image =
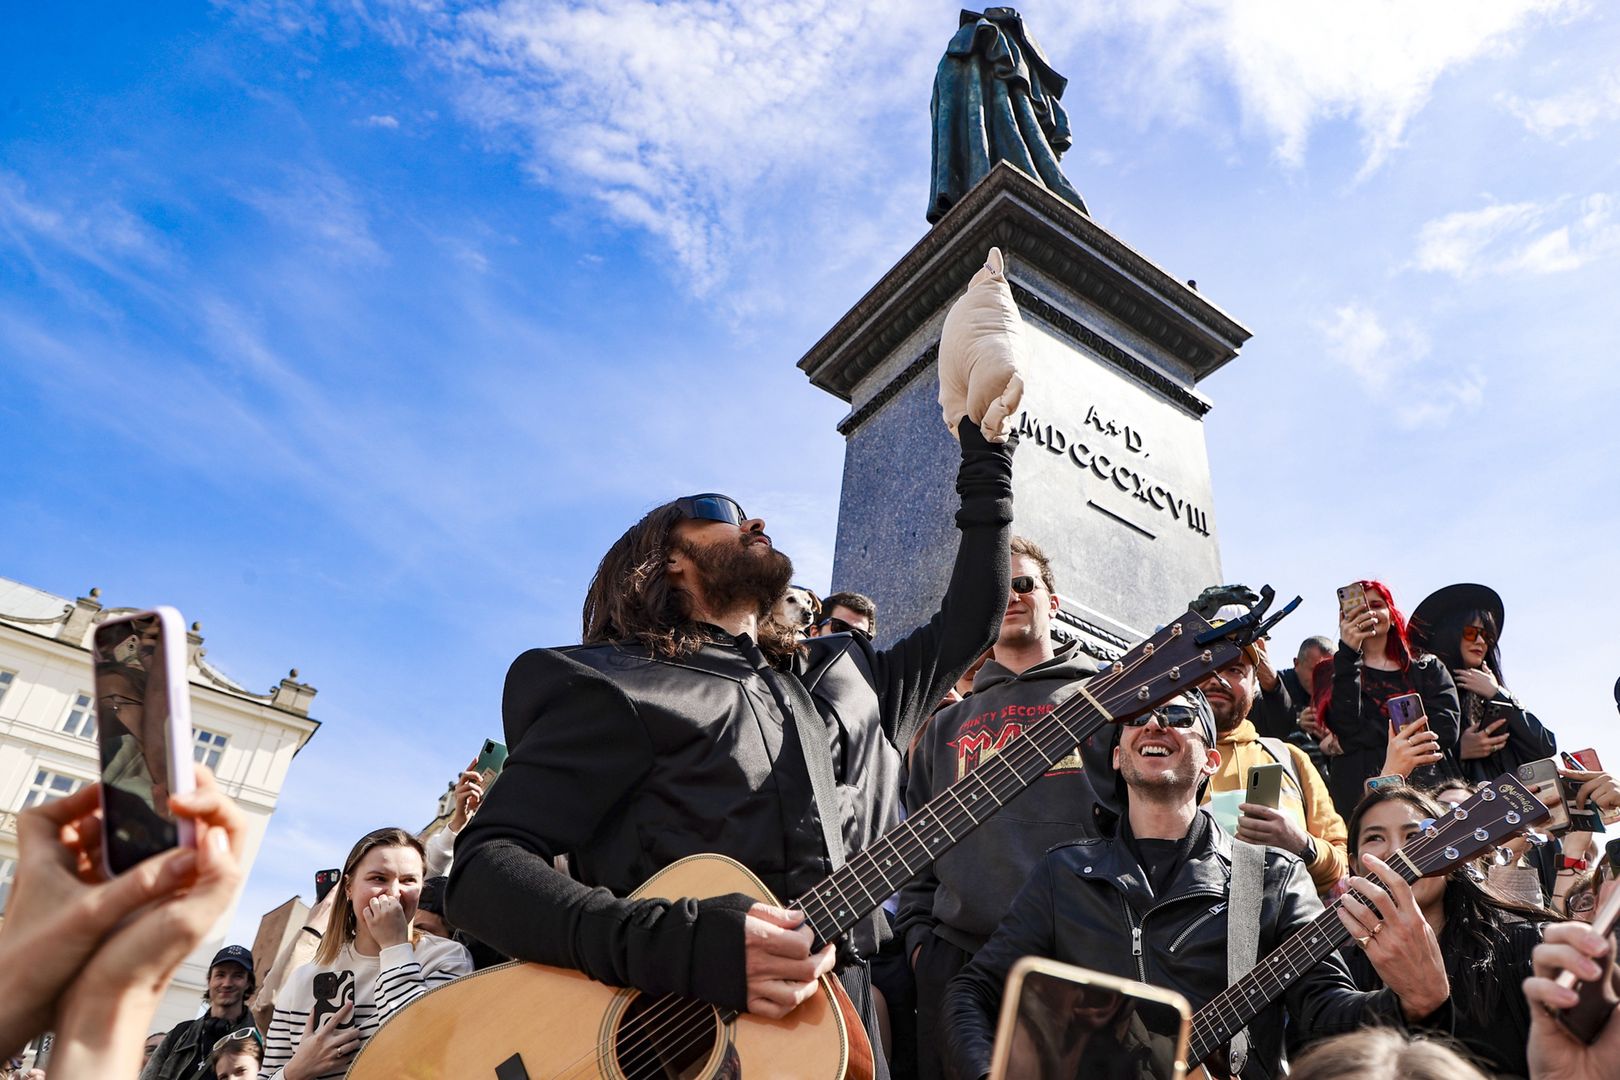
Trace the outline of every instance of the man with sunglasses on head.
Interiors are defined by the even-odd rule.
[[[917,986],[917,1059],[919,1080],[944,1076],[942,1012],[946,984],[967,964],[992,933],[1031,871],[1051,845],[1095,833],[1092,810],[1096,800],[1077,748],[934,864],[930,871],[902,888],[896,931],[904,940]],[[1059,606],[1051,565],[1043,550],[1031,540],[1016,535],[1010,543],[1010,585],[996,643],[972,682],[972,695],[937,712],[924,730],[913,756],[906,791],[907,812],[915,812],[938,794],[1009,748],[1010,744],[1099,669],[1074,641],[1056,649],[1050,623]]]
[[[898,819],[900,753],[916,724],[992,641],[1007,596],[1012,444],[990,442],[964,417],[958,478],[960,547],[948,590],[934,619],[880,651],[861,633],[797,639],[766,616],[793,578],[791,561],[771,544],[763,519],[748,517],[732,498],[712,493],[676,499],[653,510],[615,542],[599,565],[584,604],[582,646],[524,652],[508,673],[503,704],[508,759],[500,782],[459,837],[446,906],[453,923],[513,958],[578,969],[601,982],[671,993],[770,1017],[783,1017],[815,990],[816,979],[842,960],[841,976],[877,1045],[874,1008],[860,957],[875,953],[887,926],[875,913],[851,932],[844,953],[815,949],[802,915],[735,895],[683,900],[624,899],[648,877],[683,856],[719,852],[747,866],[784,902],[803,895],[841,860],[868,847]],[[818,767],[831,775],[818,795],[805,750],[829,755]],[[568,854],[577,880],[556,871],[553,859]]]
[[[1231,844],[1207,810],[1199,808],[1200,791],[1220,765],[1215,719],[1204,696],[1195,690],[1123,725],[1112,761],[1122,781],[1123,810],[1110,835],[1063,844],[1046,853],[989,941],[947,989],[944,1034],[954,1075],[971,1078],[987,1075],[1006,972],[1023,955],[1042,956],[1177,991],[1198,1011],[1226,987]],[[1248,1024],[1249,1051],[1239,1073],[1247,1080],[1265,1080],[1282,1075],[1285,1013],[1291,1044],[1375,1024],[1419,1021],[1437,1012],[1450,995],[1443,967],[1403,957],[1386,962],[1384,991],[1357,992],[1342,958],[1332,952],[1297,978]],[[1306,868],[1296,855],[1267,849],[1260,898],[1258,955],[1263,958],[1323,911]]]
[[[210,964],[204,1000],[209,1007],[203,1015],[174,1027],[148,1059],[140,1075],[141,1080],[189,1080],[212,1075],[207,1069],[207,1061],[217,1041],[255,1025],[247,1004],[255,989],[252,953],[244,946],[232,945],[220,949]]]

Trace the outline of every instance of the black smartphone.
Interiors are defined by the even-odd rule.
[[[315,1028],[319,1026],[326,1016],[337,1013],[345,1003],[353,1003],[355,995],[355,977],[352,971],[317,971],[313,981],[313,992],[315,1000],[313,1011]],[[345,1027],[354,1026],[352,1014],[350,1020],[338,1026]]]
[[[109,874],[122,873],[148,857],[178,846],[196,843],[191,822],[176,818],[169,809],[170,795],[188,793],[195,788],[184,623],[178,611],[168,606],[109,618],[98,625],[92,637],[96,730],[101,770],[103,859]]]
[[[341,878],[341,870],[337,868],[318,870],[315,875],[315,899],[317,905],[322,901]]]

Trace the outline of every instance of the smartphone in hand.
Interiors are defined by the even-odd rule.
[[[338,882],[341,878],[341,870],[337,868],[318,870],[315,875],[315,896],[316,904],[320,903]]]
[[[481,776],[486,794],[503,768],[508,755],[508,750],[505,744],[492,740],[486,739],[472,770]]]
[[[1390,698],[1386,703],[1393,733],[1398,734],[1410,723],[1425,718],[1426,714],[1420,693],[1409,693]]]
[[[195,845],[193,824],[175,817],[168,806],[171,795],[191,792],[195,788],[185,627],[179,612],[169,606],[108,618],[97,627],[92,638],[97,737],[101,769],[103,859],[109,874],[122,873],[149,857],[174,847]]]
[[[1337,589],[1337,596],[1339,604],[1341,619],[1368,605],[1365,587],[1358,582]]]
[[[1275,809],[1279,807],[1280,803],[1283,767],[1281,763],[1273,762],[1254,766],[1249,769],[1246,787],[1245,800],[1248,804],[1262,805]]]
[[[1563,988],[1576,990],[1578,997],[1576,1005],[1568,1009],[1555,1010],[1554,1015],[1565,1029],[1586,1044],[1593,1042],[1606,1025],[1620,1001],[1616,988],[1620,975],[1615,966],[1615,954],[1612,948],[1607,961],[1596,961],[1603,974],[1593,982],[1582,982],[1570,971],[1561,972],[1556,981]],[[1595,913],[1590,927],[1601,936],[1611,937],[1620,913],[1620,887],[1611,887]]]

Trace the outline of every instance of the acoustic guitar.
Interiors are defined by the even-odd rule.
[[[1209,1062],[1237,1032],[1321,960],[1347,943],[1351,936],[1336,915],[1343,902],[1342,896],[1290,937],[1240,979],[1199,1009],[1193,1019],[1187,1060],[1195,1065],[1189,1077],[1229,1076],[1225,1061]],[[1550,817],[1550,812],[1524,784],[1506,772],[1449,813],[1432,822],[1386,862],[1409,884],[1421,878],[1444,874]]]
[[[857,1012],[836,979],[823,976],[819,991],[782,1020],[771,1020],[687,999],[604,985],[576,971],[514,961],[434,988],[384,1023],[349,1067],[347,1080],[435,1080],[442,1077],[535,1080],[566,1077],[617,1080],[717,1080],[747,1075],[859,1080],[872,1074],[872,1053]],[[1195,686],[1296,607],[1297,598],[1268,619],[1264,616],[1275,595],[1268,586],[1250,614],[1215,627],[1190,610],[1134,648],[968,774],[789,905],[805,914],[819,944],[838,940],[896,891],[1105,725],[1146,712]],[[676,861],[649,879],[632,898],[699,898],[742,892],[768,904],[781,904],[747,868],[721,855],[695,855]]]

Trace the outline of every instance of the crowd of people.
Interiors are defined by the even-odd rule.
[[[960,453],[957,554],[936,613],[925,625],[882,639],[875,604],[844,591],[823,600],[793,583],[792,563],[732,498],[709,492],[668,501],[630,527],[602,558],[584,601],[579,644],[522,653],[508,673],[501,705],[508,755],[496,782],[469,766],[455,781],[455,811],[426,845],[404,828],[380,828],[358,839],[279,970],[257,973],[251,953],[228,946],[212,959],[203,1014],[167,1032],[147,1031],[159,996],[181,961],[205,936],[239,886],[244,819],[201,768],[196,791],[171,800],[174,812],[196,823],[197,848],[171,851],[104,880],[100,873],[97,789],[90,788],[19,815],[19,866],[0,938],[0,1055],[54,1031],[51,1080],[261,1077],[262,1080],[336,1080],[390,1018],[406,1016],[418,998],[507,958],[571,969],[598,982],[707,1004],[729,1017],[782,1018],[823,994],[843,1004],[876,1078],[988,1075],[1007,972],[1022,956],[1040,956],[1173,990],[1198,1010],[1225,1000],[1214,1020],[1195,1026],[1204,1062],[1245,1077],[1526,1075],[1537,1080],[1620,1078],[1620,1019],[1613,1010],[1591,1044],[1570,1035],[1549,1010],[1572,1006],[1559,975],[1615,981],[1613,938],[1583,924],[1617,886],[1620,845],[1600,846],[1592,830],[1522,836],[1414,881],[1406,855],[1438,822],[1501,774],[1555,756],[1555,735],[1509,689],[1502,661],[1503,603],[1494,590],[1454,584],[1430,594],[1407,621],[1387,585],[1363,579],[1344,589],[1337,635],[1308,637],[1280,667],[1265,639],[1244,637],[1234,655],[1195,686],[1070,742],[1059,740],[1047,768],[998,793],[988,786],[961,793],[990,763],[1022,753],[1032,731],[1077,697],[1124,679],[1126,666],[1055,630],[1061,595],[1052,563],[1035,541],[1013,534],[1012,472],[1016,439],[947,404]],[[991,791],[996,808],[967,816],[972,831],[928,834],[923,856],[893,853],[921,872],[893,881],[881,862],[872,911],[828,883],[909,818]],[[775,900],[747,893],[667,898],[637,892],[652,875],[693,854],[720,854],[744,866]],[[555,1075],[542,1046],[459,1046],[445,1075]],[[1571,810],[1620,820],[1620,788],[1593,761],[1563,761]],[[1189,608],[1216,627],[1245,625],[1258,597],[1244,587],[1212,585]],[[1285,947],[1309,951],[1239,1009],[1228,992]],[[679,1075],[692,1061],[679,1047],[651,1046],[649,1075]],[[794,1060],[729,1063],[721,1071],[795,1075]],[[1093,1063],[1101,1076],[1137,1076],[1137,1057]],[[1275,797],[1250,799],[1257,772],[1276,777]]]

